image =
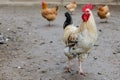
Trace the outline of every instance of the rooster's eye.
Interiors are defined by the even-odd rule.
[[[89,14],[89,11],[85,11],[88,12]]]

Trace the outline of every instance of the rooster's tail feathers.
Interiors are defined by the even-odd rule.
[[[64,30],[66,27],[67,26],[73,24],[72,18],[70,14],[71,13],[66,12],[65,15],[66,19],[63,26]]]

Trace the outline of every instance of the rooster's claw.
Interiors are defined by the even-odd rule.
[[[72,69],[68,67],[65,67],[64,70],[65,73],[71,73]]]

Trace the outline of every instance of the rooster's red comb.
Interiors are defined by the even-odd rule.
[[[42,0],[42,4],[43,3],[46,1]]]
[[[85,12],[86,9],[88,9],[92,10],[93,9],[93,5],[91,4],[87,4],[82,7],[82,12]]]

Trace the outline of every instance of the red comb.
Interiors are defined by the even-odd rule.
[[[82,12],[85,12],[86,9],[88,9],[92,10],[93,9],[93,5],[91,4],[87,4],[82,7]]]
[[[46,1],[42,0],[42,4],[43,3]]]
[[[42,5],[46,4],[45,3],[44,0],[42,0]]]

